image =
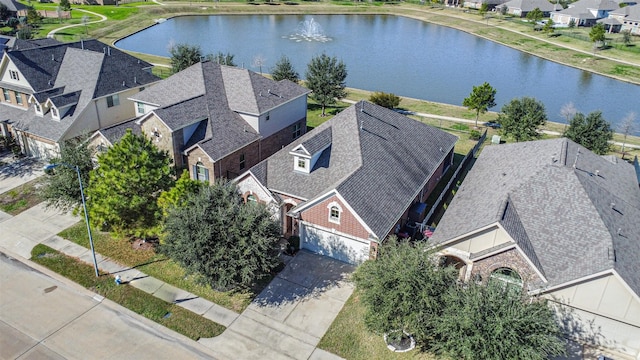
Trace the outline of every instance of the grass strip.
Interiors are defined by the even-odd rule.
[[[61,275],[104,297],[113,301],[155,322],[192,339],[215,337],[224,331],[225,327],[194,313],[180,307],[174,304],[168,303],[130,285],[116,285],[113,277],[104,275],[96,278],[92,266],[81,261],[63,254],[45,245],[39,244],[32,251],[32,261],[44,266]]]
[[[34,206],[43,200],[38,194],[37,190],[41,179],[34,179],[4,193],[0,194],[0,210],[14,216]]]
[[[163,255],[156,253],[154,249],[134,249],[129,239],[114,237],[110,234],[93,230],[93,239],[96,252],[113,260],[120,264],[140,270],[146,274],[236,312],[242,312],[261,289],[259,288],[248,290],[223,292],[214,290],[208,285],[199,283],[194,276],[187,275],[186,271],[175,262]],[[90,248],[85,223],[81,221],[75,225],[62,231],[58,235],[84,247]]]

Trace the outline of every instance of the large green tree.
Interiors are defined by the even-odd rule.
[[[54,207],[66,211],[71,210],[81,205],[82,203],[78,177],[74,166],[78,166],[84,188],[89,185],[89,173],[93,169],[92,152],[88,147],[87,138],[85,135],[77,138],[65,141],[62,145],[60,151],[60,156],[50,160],[51,164],[65,164],[56,167],[48,173],[41,189],[41,194],[48,206]]]
[[[234,55],[230,53],[226,53],[226,54],[220,51],[214,54],[208,54],[204,57],[209,61],[214,62],[218,64],[230,66],[236,66],[234,60]]]
[[[346,96],[345,88],[346,86],[345,80],[347,76],[346,65],[335,57],[331,57],[325,54],[323,54],[312,58],[309,64],[305,75],[306,79],[306,85],[312,92],[310,96],[316,102],[322,106],[322,116],[326,116],[325,111],[326,106],[336,103],[336,99],[342,98]]]
[[[60,0],[60,1],[59,5],[61,10],[66,11],[72,10],[71,9],[71,5],[69,1],[70,0]]]
[[[122,138],[105,152],[98,156],[98,166],[90,174],[90,182],[86,192],[88,198],[90,218],[92,222],[98,229],[139,236],[147,236],[155,233],[161,214],[157,201],[161,192],[169,189],[173,182],[170,165],[170,159],[167,153],[158,149],[146,136],[133,134],[129,129]]]
[[[544,104],[534,98],[526,97],[513,99],[502,107],[501,112],[498,116],[497,122],[501,125],[501,130],[503,134],[514,138],[517,142],[537,139],[540,135],[538,129],[547,122],[547,116]]]
[[[273,80],[278,81],[285,80],[289,80],[295,83],[299,83],[299,75],[291,63],[289,58],[284,54],[276,63],[274,67],[271,71]]]
[[[610,149],[609,141],[613,140],[613,131],[609,122],[605,120],[600,111],[594,111],[586,116],[581,113],[576,113],[571,120],[568,127],[563,135],[568,138],[594,152],[601,155],[606,154]]]
[[[164,216],[167,216],[170,208],[183,206],[186,200],[189,195],[198,193],[205,185],[205,183],[197,180],[191,179],[188,171],[184,171],[175,183],[169,190],[161,192],[158,198],[158,204],[162,211]]]
[[[200,62],[203,56],[200,46],[196,45],[184,44],[177,44],[172,46],[171,46],[169,50],[170,54],[170,61],[172,68],[173,73],[176,73],[185,69],[196,63]]]
[[[443,295],[444,309],[439,316],[434,319],[433,340],[430,344],[431,350],[438,354],[454,359],[474,359],[491,360],[516,359],[543,360],[563,354],[565,346],[559,325],[555,318],[554,313],[543,299],[531,299],[519,289],[515,289],[497,280],[486,285],[471,283],[462,284],[449,288]]]
[[[190,273],[196,275],[198,279],[220,290],[249,286],[255,281],[267,276],[279,263],[278,257],[280,234],[280,228],[264,205],[257,203],[245,204],[234,184],[217,181],[214,185],[188,196],[183,206],[171,207],[165,223],[165,235],[160,250],[176,261]]]
[[[476,111],[475,126],[478,126],[477,121],[478,123],[479,114],[484,113],[490,108],[494,107],[496,105],[495,100],[496,91],[487,81],[481,85],[477,86],[473,86],[472,91],[468,97],[463,100],[463,106],[465,106],[470,110]]]
[[[368,261],[359,266],[353,276],[361,301],[366,308],[364,321],[368,329],[379,334],[399,330],[403,330],[413,335],[417,341],[424,342],[429,338],[433,323],[443,309],[441,295],[456,282],[457,272],[453,267],[443,268],[438,265],[438,261],[422,248],[413,246],[408,242],[399,242],[392,236],[382,245],[377,259]]]
[[[32,26],[36,26],[40,25],[42,21],[42,17],[36,9],[32,6],[30,6],[27,11],[27,23]]]

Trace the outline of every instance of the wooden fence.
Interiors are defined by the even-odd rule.
[[[469,151],[455,170],[455,171],[451,178],[441,193],[420,225],[420,231],[422,232],[428,225],[434,216],[436,209],[439,209],[443,202],[445,200],[452,190],[454,185],[458,187],[457,183],[461,177],[462,172],[469,164],[476,155],[480,147],[487,137],[487,131],[486,129],[473,148]]]

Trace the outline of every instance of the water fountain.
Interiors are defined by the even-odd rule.
[[[297,28],[295,33],[289,36],[289,39],[293,40],[297,42],[306,41],[327,42],[333,39],[325,35],[321,25],[315,22],[314,18],[310,18],[310,19],[300,22]]]

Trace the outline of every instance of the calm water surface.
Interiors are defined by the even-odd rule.
[[[269,72],[282,54],[287,55],[302,78],[311,58],[322,53],[343,59],[348,69],[347,86],[369,90],[389,92],[397,95],[458,105],[468,96],[473,86],[488,81],[497,91],[497,106],[491,110],[498,111],[502,105],[517,97],[530,96],[542,101],[546,106],[549,120],[564,122],[559,111],[565,103],[572,102],[579,111],[585,114],[599,109],[615,127],[631,110],[640,116],[640,86],[615,80],[548,61],[453,29],[396,16],[380,15],[227,15],[223,16],[187,16],[170,19],[117,42],[119,48],[168,57],[170,44],[188,43],[200,45],[204,53],[228,52],[235,55],[234,61],[238,65],[259,72],[260,68],[255,60],[262,59],[262,72]],[[312,20],[322,28],[325,37],[317,41],[308,41],[300,37],[301,23]]]

